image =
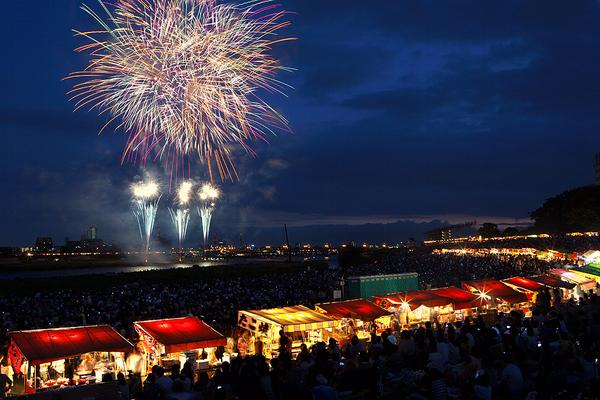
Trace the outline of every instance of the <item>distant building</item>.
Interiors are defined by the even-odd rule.
[[[600,153],[596,153],[595,156],[595,181],[596,185],[600,185]]]
[[[52,238],[48,237],[38,237],[36,240],[35,247],[35,251],[38,252],[49,252],[53,250],[53,243]]]
[[[456,224],[435,229],[426,232],[426,240],[431,241],[438,241],[449,240],[456,237],[472,233],[473,227],[478,223],[475,221],[468,221],[461,224]]]
[[[88,230],[88,232],[87,239],[91,240],[95,240],[98,238],[97,233],[97,228],[95,225],[91,225]]]
[[[445,227],[437,229],[436,229],[426,232],[426,234],[427,240],[434,241],[444,240],[448,240],[452,238],[452,227]]]

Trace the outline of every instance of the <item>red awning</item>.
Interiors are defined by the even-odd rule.
[[[485,300],[475,295],[468,291],[454,287],[444,287],[446,288],[431,289],[427,291],[435,295],[446,298],[450,300],[455,310],[468,309],[468,308],[479,307],[485,304],[487,302]]]
[[[376,303],[381,304],[386,303],[386,308],[396,305],[407,303],[411,310],[413,310],[421,306],[434,307],[449,306],[452,302],[447,298],[438,296],[428,291],[409,291],[405,292],[390,294],[383,296],[375,296],[373,297]]]
[[[483,280],[477,281],[463,282],[463,287],[468,290],[475,291],[499,300],[506,303],[513,304],[527,302],[528,300],[526,295],[513,289],[507,285],[497,280]]]
[[[222,334],[218,332],[198,318],[192,317],[134,322],[135,327],[151,337],[158,342],[165,346],[165,353],[172,353],[204,348],[222,346],[226,345],[227,340]]]
[[[531,277],[531,281],[532,280],[541,284],[552,288],[556,288],[573,289],[576,285],[572,283],[566,282],[554,276],[548,275],[539,275],[541,276]]]
[[[35,365],[76,356],[86,353],[97,351],[110,352],[128,352],[133,350],[133,345],[111,327],[106,325],[91,326],[51,329],[9,332],[9,337],[29,362]]]
[[[504,279],[503,282],[516,287],[520,289],[523,289],[528,291],[535,292],[539,291],[542,287],[542,285],[530,279],[523,277],[518,276],[513,278]]]
[[[316,305],[318,312],[321,308],[327,315],[337,319],[344,318],[357,318],[363,321],[371,321],[380,317],[390,315],[390,312],[389,312],[377,305],[365,299],[356,299],[340,302],[324,303]]]

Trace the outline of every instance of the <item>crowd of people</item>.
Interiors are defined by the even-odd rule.
[[[531,358],[523,359],[524,354],[554,359],[553,345],[563,346],[563,340],[577,341],[566,367],[573,367],[571,363],[581,364],[590,354],[595,357],[596,346],[582,327],[593,327],[596,321],[581,322],[591,315],[580,308],[539,315],[536,320],[526,321],[516,315],[488,326],[482,320],[470,321],[463,325],[429,326],[415,331],[395,332],[373,337],[369,345],[358,343],[339,350],[334,343],[316,345],[303,351],[298,360],[276,359],[269,364],[261,356],[238,359],[226,364],[210,379],[206,376],[186,376],[186,371],[154,371],[141,392],[137,384],[127,382],[133,397],[153,399],[233,398],[248,398],[259,393],[267,399],[308,398],[334,398],[340,393],[363,391],[376,397],[390,390],[406,390],[413,395],[420,392],[424,398],[447,395],[474,395],[475,390],[502,392],[505,367],[514,364],[522,374],[521,394],[535,389],[547,371],[531,370]],[[51,289],[17,296],[0,294],[0,339],[6,347],[7,331],[16,330],[99,324],[108,324],[135,341],[132,321],[192,315],[198,316],[228,336],[236,326],[238,310],[267,308],[301,304],[310,305],[331,299],[333,290],[339,288],[341,279],[348,276],[411,272],[418,272],[421,287],[443,287],[469,280],[540,274],[558,265],[531,257],[490,255],[478,256],[432,253],[426,250],[411,250],[386,254],[365,263],[336,269],[307,268],[279,273],[271,271],[250,277],[211,278],[163,283],[146,282],[142,280],[107,286],[100,284],[91,288]],[[520,351],[524,332],[532,332],[542,346],[529,353]],[[556,338],[548,333],[545,325],[558,319],[562,320]],[[159,383],[174,379],[171,390],[161,389]],[[503,349],[493,355],[488,354],[490,346]],[[595,301],[589,300],[586,307],[596,307]],[[598,333],[600,333],[600,313],[598,317]],[[477,380],[469,374],[478,373]]]
[[[429,252],[403,252],[389,254],[367,264],[340,269],[307,268],[299,271],[258,274],[252,277],[206,278],[165,283],[146,282],[142,279],[135,282],[105,286],[100,284],[92,288],[77,288],[48,290],[16,296],[0,294],[0,340],[6,345],[6,333],[11,330],[18,330],[98,324],[110,324],[128,338],[134,334],[132,321],[190,315],[199,316],[225,334],[230,334],[236,323],[238,310],[267,308],[301,304],[310,306],[316,303],[330,300],[334,290],[339,288],[342,277],[407,272],[418,272],[421,288],[460,285],[461,281],[489,278],[504,278],[517,275],[531,275],[543,272],[554,264],[528,257],[515,257],[497,256],[479,257],[433,254]]]
[[[545,399],[597,399],[600,392],[600,382],[598,373],[600,352],[600,302],[596,295],[585,296],[580,304],[566,303],[556,307],[538,306],[530,319],[517,311],[488,318],[480,317],[447,324],[427,323],[418,329],[395,332],[388,330],[380,334],[373,333],[369,342],[361,342],[355,337],[341,347],[331,338],[328,343],[320,342],[310,347],[304,345],[294,361],[287,350],[288,339],[282,334],[280,355],[270,361],[261,356],[248,356],[223,363],[212,376],[203,371],[196,375],[187,363],[180,369],[176,364],[168,374],[160,367],[154,367],[143,385],[138,377],[132,375],[128,380],[121,376],[119,386],[124,399],[157,400],[200,400],[243,399],[285,400],[384,399],[440,400],[453,399],[494,400]]]
[[[499,255],[473,255],[469,254],[461,255],[453,253],[440,254],[424,251],[413,250],[404,252],[384,254],[367,264],[359,265],[349,268],[348,275],[363,275],[417,272],[419,276],[419,283],[421,288],[460,286],[461,282],[482,279],[501,279],[519,275],[524,276],[531,276],[545,273],[551,269],[561,267],[563,263],[556,261],[548,261],[529,256]]]

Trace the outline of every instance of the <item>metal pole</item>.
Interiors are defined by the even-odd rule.
[[[286,237],[286,241],[288,253],[288,262],[291,263],[291,250],[289,242],[288,232],[287,230],[287,226],[288,225],[284,224],[285,235]]]

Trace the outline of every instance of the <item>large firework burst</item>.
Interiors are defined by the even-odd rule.
[[[215,166],[222,180],[238,176],[231,155],[236,145],[251,153],[249,142],[254,139],[266,140],[267,136],[281,129],[288,129],[287,120],[259,97],[259,88],[271,93],[281,93],[288,86],[274,77],[279,70],[291,70],[281,65],[270,53],[273,44],[292,39],[278,36],[278,31],[290,24],[285,18],[287,14],[269,0],[250,0],[241,4],[219,3],[214,0],[112,0],[98,0],[106,15],[105,19],[86,5],[81,7],[101,25],[98,30],[77,33],[90,41],[75,50],[90,53],[91,59],[85,70],[70,74],[69,78],[81,79],[71,91],[77,109],[84,107],[112,114],[108,124],[114,121],[130,135],[122,159],[145,162],[149,159],[162,159],[175,171],[187,164],[190,156],[198,156],[207,167],[212,180]]]

